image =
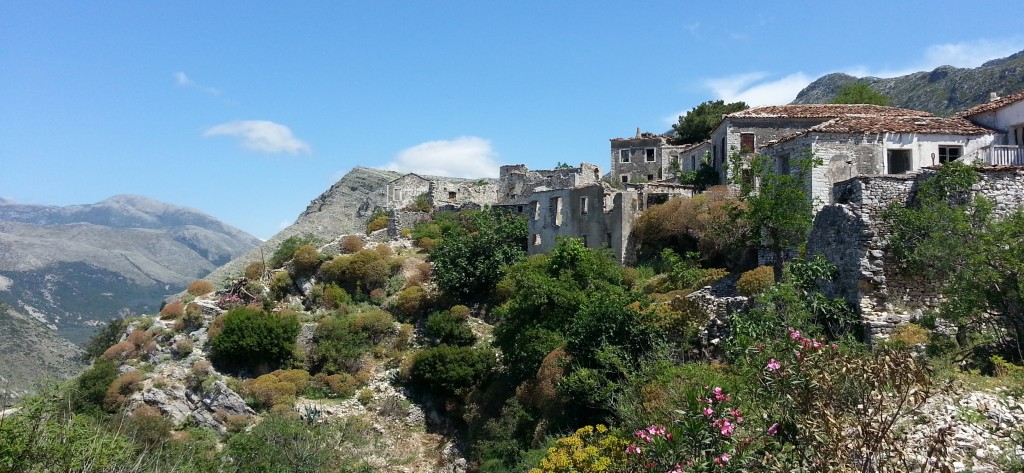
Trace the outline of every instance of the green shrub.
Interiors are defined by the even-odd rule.
[[[276,406],[284,406],[291,407],[299,390],[296,384],[278,376],[274,373],[263,375],[257,378],[244,381],[241,393],[254,409],[263,410],[272,408]]]
[[[251,307],[240,307],[229,310],[223,317],[223,329],[215,336],[211,336],[212,355],[215,361],[231,367],[265,370],[268,366],[279,364],[292,356],[300,327],[298,319],[293,315],[282,315],[269,314],[260,309]]]
[[[197,297],[203,295],[210,293],[214,291],[214,287],[208,282],[201,280],[196,280],[188,286],[187,293]]]
[[[889,341],[909,346],[913,346],[926,344],[929,340],[929,331],[919,325],[911,323],[907,323],[899,326],[889,337]]]
[[[244,275],[247,279],[252,280],[262,280],[265,274],[266,270],[266,265],[261,261],[255,261],[248,264],[244,271]]]
[[[296,274],[311,274],[316,270],[320,263],[320,252],[313,245],[305,244],[296,249],[291,259],[294,270]]]
[[[95,362],[92,367],[83,372],[77,379],[70,397],[73,411],[83,413],[95,413],[100,411],[108,389],[117,377],[117,366],[109,361],[101,359]]]
[[[773,269],[771,266],[761,266],[743,273],[737,282],[736,287],[738,292],[742,295],[749,297],[759,295],[767,289],[775,284]]]
[[[432,314],[427,318],[426,327],[430,335],[436,339],[438,344],[442,345],[461,346],[468,346],[472,345],[476,342],[476,338],[469,326],[466,319],[447,311]]]
[[[350,397],[354,394],[358,384],[354,377],[346,373],[342,373],[330,375],[323,373],[318,373],[313,379],[313,384],[323,389],[329,397],[346,398]]]
[[[353,329],[350,317],[343,316],[341,317],[327,317],[320,321],[315,331],[313,339],[315,344],[311,356],[311,362],[315,371],[331,374],[345,372],[354,373],[359,369],[358,361],[360,356],[368,351],[371,345],[367,334]]]
[[[397,315],[401,320],[408,321],[414,320],[423,314],[429,305],[429,294],[421,286],[410,286],[398,292],[388,308]]]
[[[373,441],[373,433],[370,425],[357,419],[348,419],[336,422],[316,423],[311,424],[289,414],[273,413],[254,426],[251,430],[234,435],[227,442],[226,455],[233,460],[225,470],[230,473],[254,473],[277,472],[312,473],[332,471],[359,473],[367,473],[375,471],[358,458],[360,448]]]
[[[278,248],[272,255],[268,263],[271,268],[280,268],[293,256],[298,248],[304,245],[315,243],[316,239],[313,235],[305,235],[303,236],[293,236],[289,237],[282,242]]]
[[[281,300],[292,291],[294,284],[291,277],[287,272],[281,271],[274,274],[271,280],[270,287],[271,296],[276,300]]]
[[[334,283],[330,283],[323,289],[322,304],[323,307],[330,310],[341,308],[351,303],[351,297],[345,290]]]
[[[395,325],[395,321],[392,315],[382,310],[373,310],[351,315],[350,329],[358,333],[364,334],[369,341],[375,344],[383,341],[397,332]]]
[[[472,387],[484,379],[495,365],[495,353],[489,349],[478,348],[441,346],[436,348],[425,350],[414,355],[409,371],[410,380],[422,389],[444,396],[450,396],[456,394],[460,390]]]
[[[367,223],[366,230],[366,234],[369,235],[376,231],[386,228],[389,222],[389,219],[387,215],[381,215],[371,220]]]

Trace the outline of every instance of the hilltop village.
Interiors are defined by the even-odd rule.
[[[805,182],[818,216],[808,244],[809,254],[821,254],[839,267],[841,275],[833,293],[849,301],[869,324],[873,335],[883,335],[899,321],[892,318],[892,303],[913,308],[937,306],[935,292],[893,270],[884,246],[885,233],[876,220],[889,202],[906,202],[918,183],[939,165],[955,161],[978,165],[985,179],[977,191],[996,201],[1000,209],[1010,210],[1024,206],[1024,93],[1000,97],[991,94],[990,101],[947,118],[916,110],[867,104],[799,104],[756,107],[725,115],[706,141],[690,144],[674,144],[670,133],[658,134],[637,131],[633,137],[611,139],[606,174],[598,165],[583,163],[575,167],[563,164],[548,170],[530,170],[524,165],[502,165],[498,179],[469,180],[427,177],[409,173],[390,182],[386,189],[392,237],[411,227],[427,213],[410,209],[417,198],[426,200],[432,210],[491,207],[503,208],[526,217],[529,231],[528,254],[547,253],[559,237],[579,238],[588,248],[609,248],[622,264],[636,261],[631,232],[635,218],[646,209],[674,197],[691,197],[701,190],[694,185],[681,183],[682,175],[712,168],[719,184],[737,185],[754,179],[748,160],[757,153],[772,160],[776,174],[790,174],[792,158],[810,154],[820,159]],[[760,263],[770,263],[772,256],[762,251]],[[869,229],[868,237],[854,229]]]

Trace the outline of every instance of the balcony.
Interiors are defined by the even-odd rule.
[[[982,148],[978,152],[978,158],[982,160],[985,164],[1003,166],[1024,166],[1024,146],[1006,145],[992,145]]]

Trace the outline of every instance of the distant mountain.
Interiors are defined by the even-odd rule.
[[[293,236],[311,235],[329,242],[341,235],[364,232],[367,218],[375,209],[386,207],[386,184],[404,174],[396,172],[357,166],[341,178],[330,188],[312,201],[291,225],[239,258],[217,269],[204,279],[216,285],[233,275],[240,274],[248,263],[269,257],[286,238]]]
[[[181,291],[191,282],[205,276],[217,267],[241,255],[259,243],[258,239],[197,210],[172,205],[144,197],[123,195],[112,197],[92,205],[54,206],[20,204],[7,200],[0,203],[0,300],[76,343],[85,341],[96,324],[114,318],[120,312],[155,312],[163,295]]]
[[[976,68],[957,68],[949,66],[941,66],[929,72],[918,72],[898,77],[888,78],[866,77],[859,78],[841,73],[828,74],[816,80],[801,91],[793,102],[795,104],[826,103],[833,99],[841,87],[850,82],[865,82],[873,89],[891,98],[893,106],[927,111],[944,117],[988,101],[991,91],[1003,96],[1024,90],[1024,50],[1008,57],[989,61]]]

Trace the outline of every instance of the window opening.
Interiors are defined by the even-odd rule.
[[[912,165],[911,161],[912,155],[911,150],[897,149],[890,149],[887,154],[888,174],[904,174],[912,170]]]

